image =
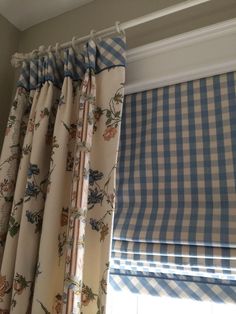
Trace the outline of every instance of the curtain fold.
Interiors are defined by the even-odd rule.
[[[209,300],[219,302],[236,302],[236,146],[235,128],[236,120],[236,95],[235,72],[234,72],[142,92],[126,96],[122,125],[117,185],[117,209],[114,220],[114,227],[110,281],[114,289],[119,290],[127,289],[137,293],[149,293],[154,295],[193,298],[197,300]]]
[[[16,94],[9,117],[0,162],[0,313],[6,313],[89,313],[105,313],[106,301],[106,289],[109,266],[109,257],[115,193],[115,174],[121,115],[122,113],[125,59],[125,39],[121,37],[113,37],[95,43],[92,39],[77,52],[72,48],[66,49],[59,55],[50,52],[44,57],[40,57],[23,63]]]

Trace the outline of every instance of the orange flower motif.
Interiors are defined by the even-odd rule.
[[[14,285],[14,289],[18,295],[22,294],[22,293],[24,289],[20,282],[16,282],[15,280]]]
[[[26,288],[29,287],[30,281],[26,281],[25,277],[17,273],[15,278],[14,281],[14,289],[16,294],[21,295]]]
[[[112,138],[114,138],[117,132],[117,129],[113,127],[107,127],[103,135],[104,139],[104,140],[108,141]]]
[[[81,302],[83,306],[88,306],[89,303],[95,299],[96,294],[93,293],[92,289],[85,285],[84,285],[82,289]]]
[[[33,132],[34,130],[34,122],[31,120],[30,119],[28,126],[28,132]]]
[[[9,181],[9,183],[6,179],[5,182],[1,183],[0,186],[1,190],[4,192],[12,191],[14,187],[14,183],[13,181]]]
[[[2,296],[3,297],[6,293],[10,292],[9,291],[9,284],[6,279],[6,276],[2,276],[0,273],[0,301]]]
[[[71,124],[70,128],[69,133],[71,139],[75,139],[77,134],[77,125],[75,124]]]
[[[104,241],[104,240],[106,236],[107,235],[108,235],[109,228],[107,223],[106,225],[103,225],[103,226],[100,233],[100,241]]]
[[[53,310],[53,314],[61,314],[62,312],[62,296],[59,294],[57,294],[54,301]]]
[[[63,206],[61,216],[61,225],[62,227],[68,224],[68,208],[64,208]]]
[[[100,118],[103,113],[102,109],[100,108],[102,107],[97,106],[97,107],[94,111],[94,117],[96,121],[99,121]]]
[[[61,226],[63,226],[67,225],[68,221],[68,215],[67,215],[63,213],[61,216]]]
[[[87,306],[90,302],[90,300],[87,294],[83,293],[81,297],[81,301],[83,306]]]

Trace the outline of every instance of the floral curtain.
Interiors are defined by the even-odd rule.
[[[100,314],[105,313],[110,250],[115,193],[115,176],[120,124],[122,111],[125,64],[125,41],[123,37],[118,36],[95,42],[91,39],[79,52],[73,48],[65,49],[62,54],[49,52],[46,56],[33,59],[23,63],[16,94],[9,117],[0,163],[0,313],[32,314],[49,313],[69,313]]]

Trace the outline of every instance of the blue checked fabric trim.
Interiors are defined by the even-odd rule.
[[[20,78],[17,83],[18,86],[23,87],[28,90],[39,88],[45,81],[51,81],[56,86],[61,87],[64,79],[64,77],[70,77],[76,81],[82,80],[86,69],[92,69],[96,74],[104,70],[117,66],[126,66],[126,59],[125,57],[126,45],[124,37],[115,37],[113,38],[106,38],[96,43],[92,40],[86,43],[78,53],[71,47],[63,50],[62,55],[64,55],[60,57],[55,54],[50,52],[45,56],[29,61],[23,62]]]
[[[224,281],[229,281],[229,287],[236,285],[236,112],[236,73],[225,74],[151,90],[126,96],[121,131],[119,162],[117,172],[117,209],[115,214],[111,265],[112,283],[127,285],[132,290],[140,276],[140,288],[146,281],[147,274],[154,274],[149,284],[141,289],[151,291],[159,285],[156,279],[160,273],[167,275],[188,276],[188,287],[184,293],[191,297],[191,291],[197,288],[197,296],[201,299],[209,298],[215,300],[214,294],[217,289],[212,283],[204,290],[202,285],[208,285],[207,280],[218,280],[217,284],[225,288]],[[202,278],[201,287],[196,288],[197,283],[191,284],[191,278]],[[176,286],[168,278],[168,285],[164,279],[162,287]],[[223,296],[226,292],[219,288]],[[209,294],[203,297],[204,292]]]
[[[113,267],[126,269],[126,265],[128,269],[137,270],[149,269],[157,273],[161,270],[170,273],[176,273],[192,275],[194,276],[195,274],[208,277],[217,278],[231,279],[232,277],[236,279],[236,249],[200,247],[183,245],[174,245],[142,243],[127,241],[121,241],[113,240],[113,246],[112,253]]]
[[[155,276],[143,274],[134,274],[132,275],[124,273],[117,274],[112,272],[110,274],[109,281],[111,288],[116,291],[127,291],[140,294],[148,294],[161,297],[189,298],[199,301],[211,301],[219,303],[236,303],[236,290],[235,281],[219,281],[215,280],[206,282],[199,277],[181,276],[160,274]]]

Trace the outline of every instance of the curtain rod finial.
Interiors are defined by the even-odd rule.
[[[20,53],[17,53],[13,54],[13,55],[11,59],[11,62],[12,66],[16,68],[20,67],[21,64],[23,59],[24,59],[24,54]]]

